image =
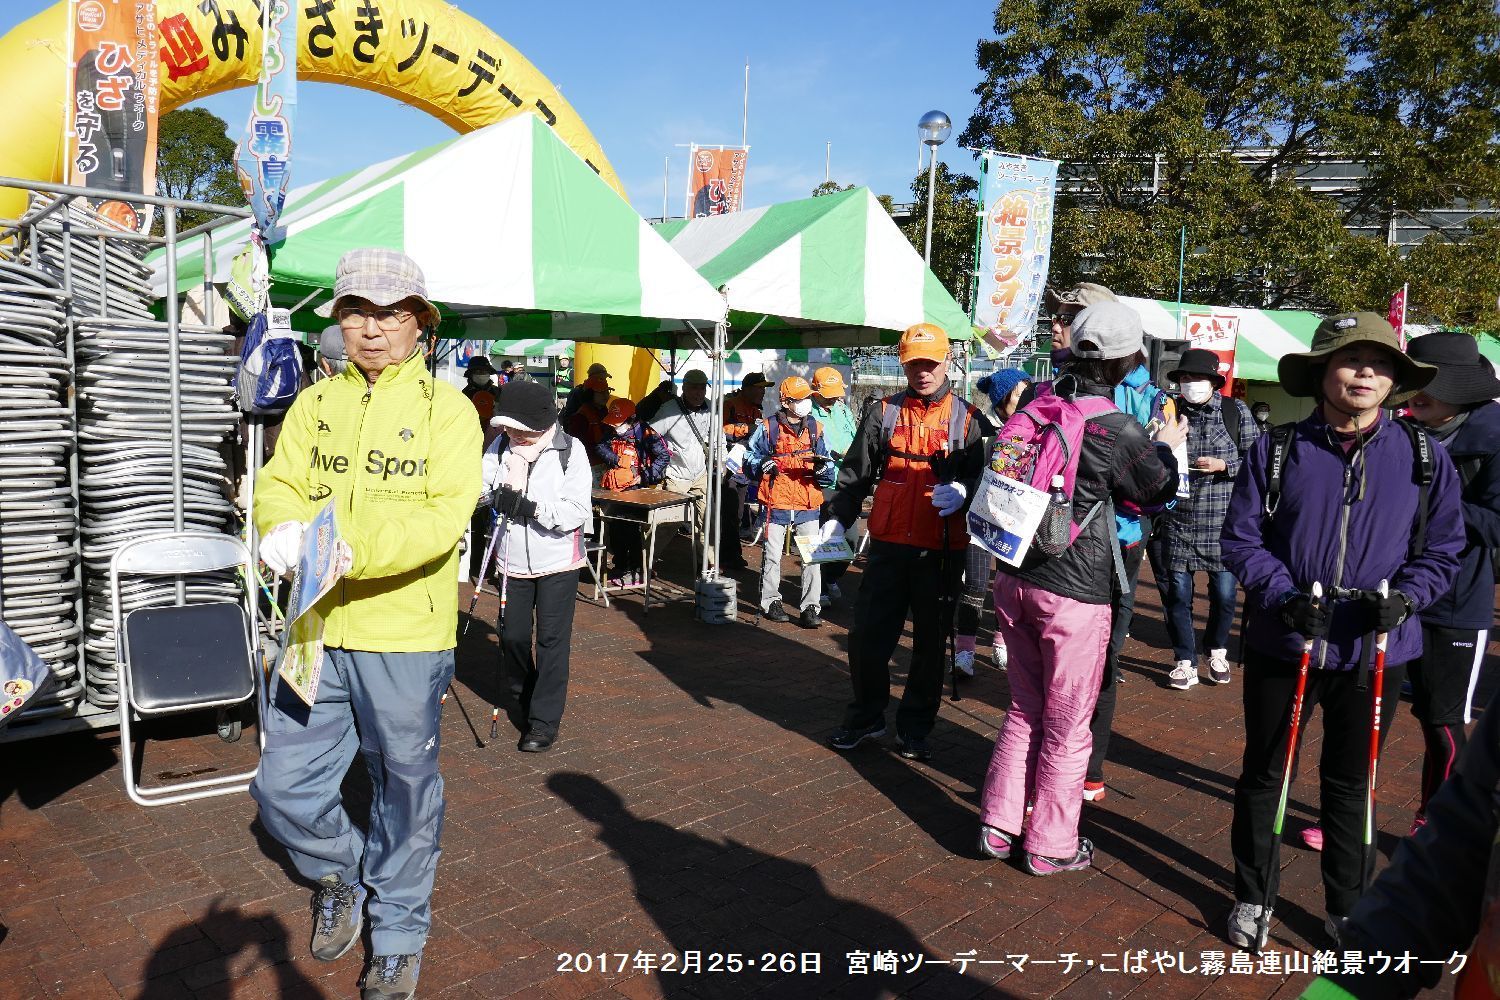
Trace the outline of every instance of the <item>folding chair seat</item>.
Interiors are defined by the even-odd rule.
[[[239,539],[209,531],[162,532],[127,542],[116,551],[110,561],[109,582],[121,698],[120,733],[124,783],[131,800],[149,807],[247,790],[258,769],[206,779],[180,782],[148,788],[139,787],[134,772],[133,715],[149,718],[240,705],[254,699],[264,715],[264,689],[251,644],[257,632],[255,597],[241,586],[238,600],[124,610],[122,577],[172,577],[232,569],[240,572],[242,580],[254,579],[249,550]],[[261,750],[264,746],[263,728],[257,726]]]

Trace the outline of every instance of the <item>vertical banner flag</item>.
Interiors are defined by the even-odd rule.
[[[241,185],[255,218],[258,231],[269,241],[275,242],[274,232],[290,184],[289,163],[292,151],[292,134],[296,104],[296,64],[298,45],[298,8],[289,0],[262,0],[262,52],[259,79],[246,133],[236,152],[235,164]]]
[[[748,147],[711,149],[692,146],[690,150],[690,158],[686,214],[690,218],[713,216],[740,211],[742,204]]]
[[[1389,321],[1396,331],[1400,347],[1404,352],[1406,345],[1406,336],[1405,331],[1408,285],[1404,283],[1402,289],[1395,294],[1390,301],[1388,312]]]
[[[984,331],[981,341],[987,354],[994,358],[1009,354],[1033,338],[1049,267],[1057,162],[999,153],[984,153],[984,183],[978,270],[973,323]]]
[[[1226,379],[1220,394],[1226,397],[1233,396],[1234,378],[1234,358],[1237,342],[1239,316],[1232,314],[1204,313],[1189,313],[1183,317],[1184,335],[1189,341],[1191,347],[1212,350],[1218,357],[1218,371]]]
[[[154,0],[70,0],[70,74],[66,176],[68,184],[136,194],[154,194],[158,113],[158,42]],[[148,228],[151,216],[122,201],[106,200],[94,207],[125,230]]]

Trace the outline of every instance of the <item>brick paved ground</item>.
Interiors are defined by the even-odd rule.
[[[1092,872],[1040,879],[975,854],[977,792],[1007,697],[1004,676],[989,667],[941,710],[930,767],[868,746],[846,758],[823,746],[849,694],[844,645],[850,609],[847,597],[816,635],[791,626],[699,626],[683,602],[643,614],[635,596],[609,610],[578,604],[569,707],[558,748],[544,756],[519,755],[503,715],[501,739],[488,739],[488,699],[494,691],[495,636],[480,624],[461,646],[458,697],[445,712],[443,761],[448,809],[422,997],[742,996],[1295,997],[1308,977],[1117,971],[1127,949],[1199,955],[1226,947],[1219,937],[1231,886],[1227,832],[1241,730],[1238,685],[1175,692],[1163,687],[1164,635],[1154,588],[1143,582],[1136,635],[1128,647],[1107,802],[1085,807],[1083,831],[1098,847]],[[246,795],[145,811],[122,794],[114,738],[83,736],[7,745],[0,805],[0,919],[10,932],[0,948],[0,997],[340,997],[353,995],[364,947],[328,966],[307,958],[308,892],[260,827]],[[1276,948],[1307,951],[1319,937],[1322,909],[1316,859],[1293,842],[1286,849]],[[819,976],[763,971],[686,976],[634,968],[634,954],[695,951],[711,953],[822,955]],[[1385,855],[1409,822],[1420,762],[1421,737],[1403,708],[1382,765]],[[222,745],[201,723],[162,728],[142,767],[147,776],[226,766],[249,749]],[[849,976],[847,953],[888,951],[927,960],[912,974]],[[610,971],[559,972],[559,954],[609,955]],[[1315,795],[1310,766],[1293,795],[1294,829],[1306,824]],[[983,961],[1029,954],[1030,965],[936,965],[970,951]],[[354,769],[347,791],[361,802],[368,786]],[[679,554],[669,552],[670,577],[688,579]],[[616,953],[630,953],[632,966],[618,972]]]

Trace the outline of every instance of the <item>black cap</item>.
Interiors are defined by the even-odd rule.
[[[1217,390],[1224,386],[1226,379],[1220,370],[1220,358],[1215,352],[1200,348],[1189,348],[1183,352],[1176,367],[1167,375],[1171,381],[1182,382],[1182,376],[1202,376],[1210,379]]]
[[[543,430],[558,420],[558,412],[555,394],[552,389],[539,382],[527,380],[519,380],[508,383],[501,389],[494,415],[491,419],[491,426],[498,427],[516,426],[535,431]]]
[[[741,384],[741,389],[747,389],[759,385],[770,385],[770,380],[762,372],[756,371],[748,374],[743,377]]]
[[[480,371],[488,373],[494,373],[495,369],[487,356],[480,354],[472,357],[467,364],[467,372],[473,372]]]

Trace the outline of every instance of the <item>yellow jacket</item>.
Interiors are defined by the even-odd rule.
[[[253,518],[262,536],[287,520],[306,523],[334,497],[338,530],[353,548],[354,562],[348,574],[316,607],[325,619],[326,646],[374,652],[423,652],[449,649],[456,645],[458,545],[480,495],[482,439],[472,403],[456,389],[430,376],[419,352],[401,364],[386,368],[372,388],[355,367],[302,391],[288,412],[273,455],[256,481]]]

